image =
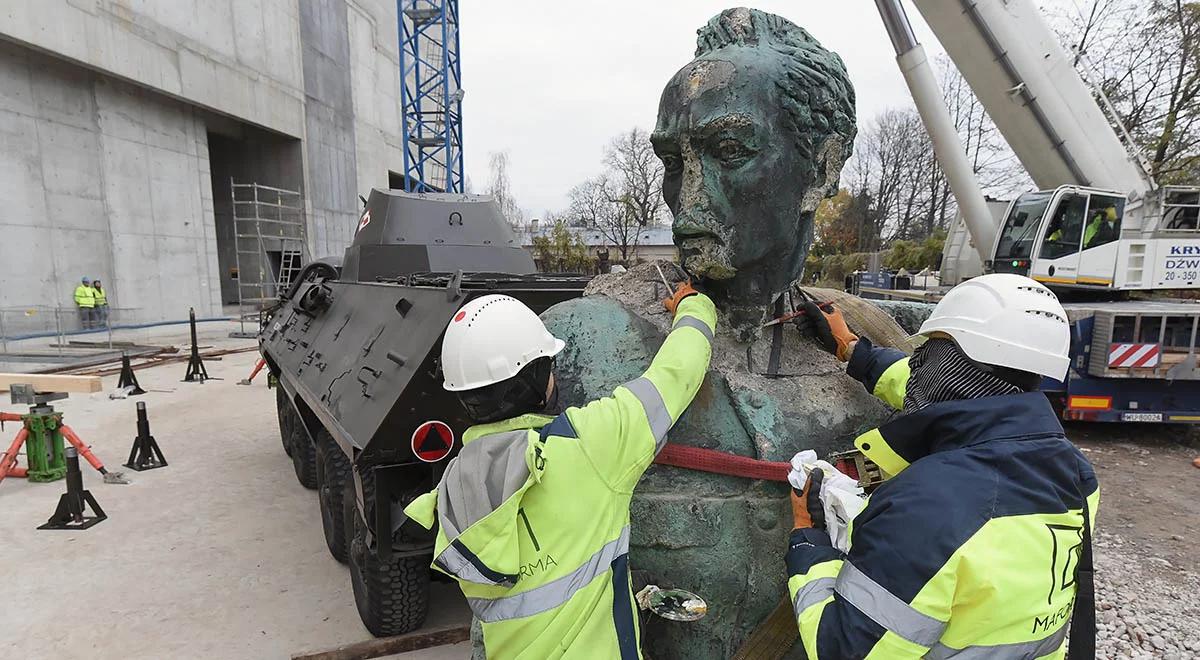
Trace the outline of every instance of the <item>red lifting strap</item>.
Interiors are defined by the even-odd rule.
[[[658,464],[744,478],[785,482],[792,465],[787,462],[770,462],[721,451],[685,446],[668,442],[653,461]]]

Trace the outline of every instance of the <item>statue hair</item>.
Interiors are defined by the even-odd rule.
[[[850,156],[857,130],[855,120],[855,92],[843,62],[837,54],[826,49],[804,29],[779,16],[754,9],[739,7],[723,11],[698,30],[696,58],[727,47],[764,45],[782,55],[788,77],[777,82],[788,118],[787,122],[802,155],[812,162],[813,185],[824,186],[823,196],[835,194],[840,167]],[[819,157],[826,151],[824,164],[818,162]]]

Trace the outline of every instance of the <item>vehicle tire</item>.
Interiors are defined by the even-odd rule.
[[[294,410],[290,401],[281,386],[276,385],[277,409],[277,413],[281,440],[286,456],[292,456],[291,440],[294,424]]]
[[[317,489],[317,481],[316,448],[306,429],[298,412],[293,405],[290,409],[290,425],[291,429],[290,438],[291,456],[295,473],[300,484],[309,489]]]
[[[328,432],[323,429],[317,434],[317,464],[319,504],[324,535],[330,554],[341,563],[347,563],[349,543],[344,509],[342,501],[347,482],[351,477],[351,464],[348,458]]]
[[[349,550],[350,573],[355,601],[360,617],[368,631],[378,637],[398,635],[411,631],[423,625],[428,609],[431,558],[428,554],[416,556],[394,556],[385,563],[366,545],[366,525],[354,502],[353,480],[348,480],[346,494],[343,499],[347,503],[348,519],[353,519],[354,531]],[[363,484],[368,516],[373,508],[373,484],[370,476],[364,476]]]

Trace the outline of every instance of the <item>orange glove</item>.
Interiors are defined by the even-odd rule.
[[[802,492],[791,489],[791,501],[793,517],[793,529],[806,528],[825,528],[824,510],[820,498],[820,492],[823,481],[823,472],[819,469],[813,469]],[[816,495],[812,494],[815,489]]]
[[[691,281],[689,280],[678,284],[674,293],[670,298],[663,300],[663,304],[667,311],[673,316],[676,314],[677,307],[682,300],[688,297],[700,293],[692,285]]]
[[[850,344],[858,340],[858,336],[850,331],[841,312],[830,303],[815,303],[808,300],[805,304],[805,314],[811,321],[817,337],[828,351],[835,354],[839,360],[844,362],[849,360],[850,354]]]

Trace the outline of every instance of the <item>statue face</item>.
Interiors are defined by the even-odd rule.
[[[788,78],[779,56],[769,48],[730,46],[696,59],[675,74],[662,93],[656,129],[650,139],[665,168],[663,196],[674,217],[673,232],[684,266],[691,274],[730,285],[729,290],[764,304],[776,291],[762,291],[771,286],[785,286],[800,276],[811,235],[811,213],[802,213],[811,180],[812,162],[798,150],[794,136],[786,125],[778,83]]]

